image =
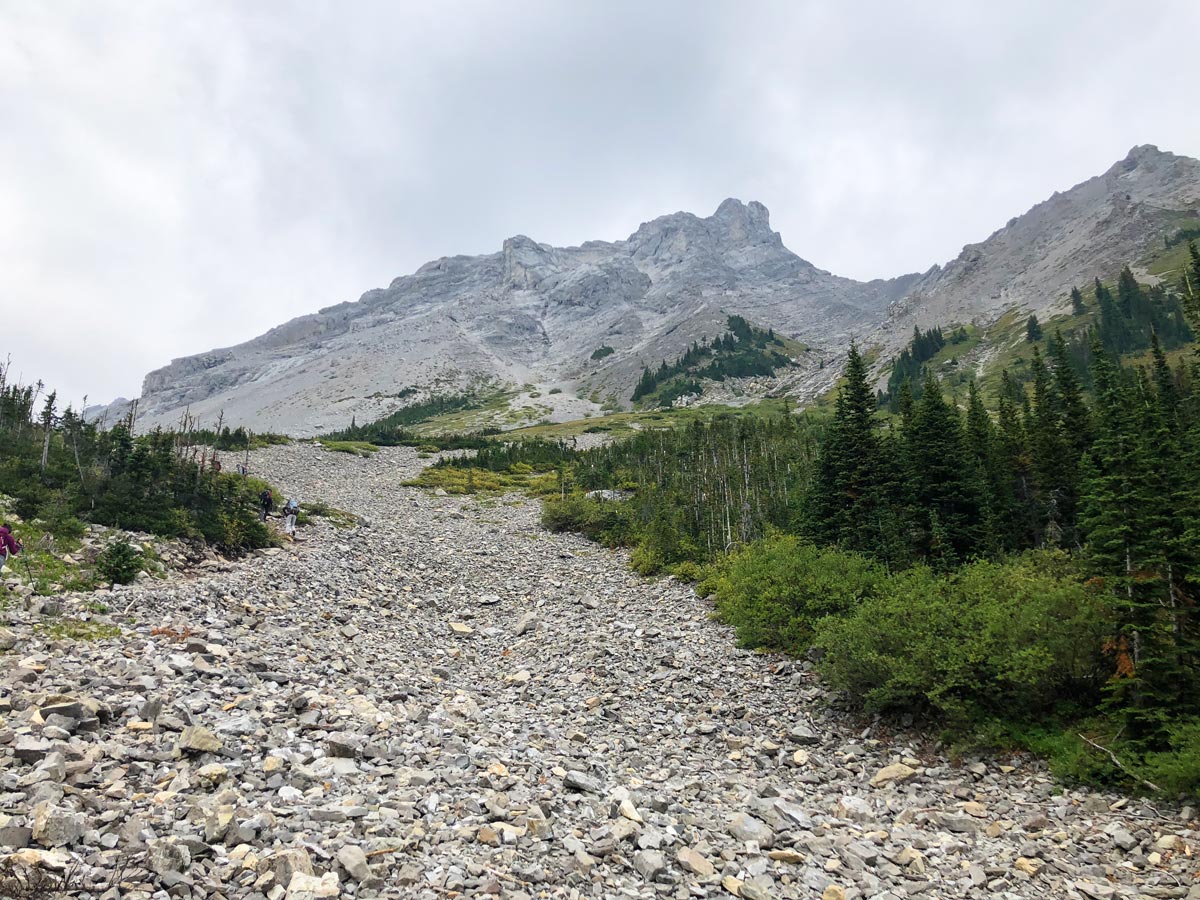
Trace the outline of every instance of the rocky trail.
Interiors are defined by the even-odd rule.
[[[1062,787],[1028,758],[949,762],[914,735],[895,737],[843,714],[803,664],[741,650],[686,585],[636,577],[621,554],[541,530],[533,502],[444,497],[400,486],[423,465],[412,450],[386,450],[367,460],[299,444],[256,453],[254,466],[287,492],[356,512],[366,522],[348,531],[318,520],[298,542],[200,577],[67,597],[63,614],[120,627],[120,635],[88,641],[64,640],[41,612],[9,605],[0,645],[0,842],[24,863],[70,868],[83,896],[167,898],[453,897],[804,898],[1185,898],[1199,900],[1200,834],[1194,811]]]

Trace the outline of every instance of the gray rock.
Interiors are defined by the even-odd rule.
[[[603,789],[601,783],[596,779],[582,772],[575,770],[569,770],[564,778],[564,786],[571,790],[594,794],[599,794]]]
[[[85,826],[84,816],[68,808],[53,805],[47,800],[36,805],[33,812],[31,833],[33,840],[45,847],[56,848],[72,845],[82,837]]]
[[[14,748],[14,754],[16,758],[26,763],[37,763],[43,760],[50,751],[52,746],[50,741],[25,735],[17,738]]]
[[[745,813],[737,813],[730,818],[727,827],[727,831],[738,840],[745,842],[755,841],[760,847],[769,848],[774,843],[774,833],[771,828],[757,818]]]
[[[369,880],[372,874],[367,857],[360,846],[348,845],[338,849],[336,856],[338,862],[350,877],[356,881],[361,882]]]
[[[176,749],[183,753],[200,753],[221,751],[224,747],[223,742],[210,730],[201,726],[192,725],[183,728],[176,743]]]
[[[191,855],[187,847],[182,843],[169,838],[150,841],[147,853],[147,867],[162,878],[171,873],[185,873],[191,866]]]
[[[667,862],[664,854],[658,850],[639,850],[634,855],[634,867],[646,880],[652,882],[660,880],[667,872]]]

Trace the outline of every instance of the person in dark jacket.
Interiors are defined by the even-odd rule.
[[[2,570],[7,560],[21,552],[22,546],[12,535],[10,527],[7,522],[0,525],[0,570]]]
[[[274,498],[270,489],[265,489],[260,493],[261,515],[261,521],[266,521],[268,516],[274,507]]]

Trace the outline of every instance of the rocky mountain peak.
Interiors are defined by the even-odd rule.
[[[1013,307],[1041,313],[1064,303],[1071,285],[1110,276],[1171,234],[1200,220],[1200,161],[1140,144],[1109,170],[1041,203],[943,266],[900,278],[860,283],[819,269],[785,248],[764,204],[727,198],[707,217],[679,211],[647,221],[626,239],[558,248],[516,234],[490,255],[443,257],[351,302],[294,319],[245,344],[181,359],[147,376],[139,409],[145,426],[174,423],[184,408],[210,421],[222,413],[226,422],[305,435],[389,414],[414,390],[443,394],[472,389],[480,383],[546,386],[529,415],[581,415],[601,411],[596,397],[625,399],[645,366],[676,357],[696,340],[717,335],[732,312],[835,356],[850,334],[864,335],[887,356],[908,340],[913,328],[991,321]],[[835,373],[823,366],[813,384]],[[602,346],[613,350],[599,360],[592,354]]]

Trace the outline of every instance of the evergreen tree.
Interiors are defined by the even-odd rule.
[[[980,550],[981,538],[979,485],[972,476],[966,452],[962,424],[956,410],[946,402],[936,379],[930,374],[926,378],[909,427],[906,432],[907,479],[914,502],[915,548],[917,555],[927,558],[936,566],[949,567],[954,561],[968,558]]]
[[[853,341],[850,347],[844,382],[837,396],[834,418],[819,453],[814,480],[808,503],[807,530],[816,542],[836,544],[852,550],[873,553],[890,544],[891,515],[886,496],[885,466],[873,416],[874,404],[867,378],[866,366]]]
[[[1082,315],[1087,311],[1084,302],[1082,294],[1077,287],[1072,287],[1070,294],[1070,298],[1072,306],[1072,314],[1077,316]]]
[[[1031,314],[1027,320],[1026,337],[1027,342],[1035,343],[1043,338],[1043,331],[1035,314]]]

